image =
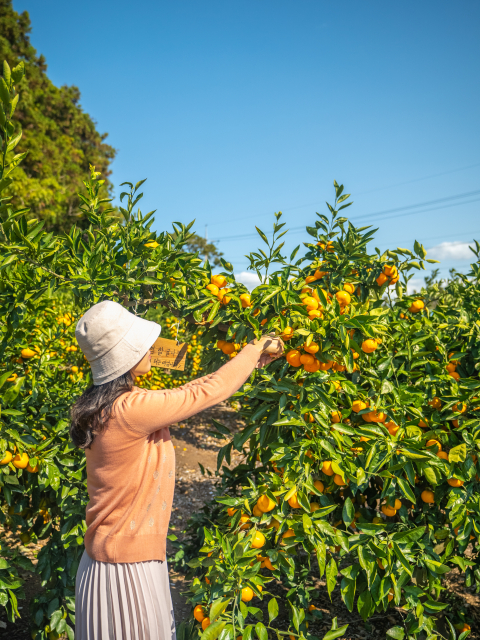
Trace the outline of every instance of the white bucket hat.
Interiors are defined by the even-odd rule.
[[[160,334],[161,328],[157,323],[143,319],[131,313],[121,305],[112,301],[103,301],[90,308],[77,323],[75,333],[77,341],[91,367],[94,385],[98,386],[111,381],[130,370],[142,359]]]

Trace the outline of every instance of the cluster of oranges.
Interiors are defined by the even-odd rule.
[[[218,299],[222,305],[228,305],[232,298],[227,294],[233,290],[227,286],[227,280],[225,276],[219,274],[211,276],[210,283],[206,285],[206,287],[210,294]],[[239,297],[243,308],[247,308],[251,306],[251,298],[249,293],[242,293]]]
[[[386,264],[383,268],[382,272],[376,279],[377,284],[381,287],[388,281],[388,286],[391,286],[395,284],[399,281],[399,276],[397,268],[395,265]]]

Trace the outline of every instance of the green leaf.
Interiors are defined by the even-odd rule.
[[[448,455],[448,459],[450,463],[459,462],[464,462],[466,458],[467,454],[467,448],[465,443],[463,443],[451,449]]]
[[[342,516],[343,520],[348,528],[353,521],[355,516],[355,510],[352,502],[349,496],[345,501],[342,512]]]
[[[415,494],[413,490],[410,486],[408,482],[402,477],[398,476],[400,477],[397,477],[397,482],[401,490],[405,497],[413,503],[415,504],[416,500]]]
[[[231,599],[227,599],[225,600],[221,597],[214,601],[211,607],[209,615],[211,622],[214,622],[218,617],[220,615],[224,612],[228,605]]]
[[[330,599],[331,599],[331,594],[336,586],[336,582],[338,573],[338,568],[336,563],[333,557],[332,557],[329,562],[327,566],[326,572],[326,576],[327,588]]]
[[[389,629],[386,634],[388,637],[393,638],[396,640],[401,640],[405,637],[405,633],[403,629],[398,626],[396,626]]]
[[[324,635],[322,640],[334,640],[337,638],[339,638],[344,635],[349,625],[348,624],[336,629],[328,631],[325,635]]]
[[[278,615],[279,610],[278,605],[276,598],[271,598],[268,604],[269,621],[272,622]]]
[[[224,621],[217,621],[208,626],[202,634],[201,636],[201,640],[216,640],[227,623]]]
[[[259,640],[268,640],[268,634],[267,630],[265,626],[262,622],[258,622],[255,626],[255,631]]]

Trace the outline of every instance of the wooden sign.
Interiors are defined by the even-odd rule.
[[[174,340],[158,338],[157,339],[151,349],[151,366],[169,369],[184,371],[188,345],[185,343],[178,343]]]

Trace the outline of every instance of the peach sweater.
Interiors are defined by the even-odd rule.
[[[183,420],[228,398],[242,386],[258,363],[260,352],[254,345],[247,345],[238,355],[213,374],[198,379],[176,389],[152,391],[135,388],[117,399],[112,416],[103,432],[96,436],[90,449],[86,449],[87,471],[87,486],[90,500],[87,506],[85,544],[88,555],[95,560],[112,563],[128,563],[152,560],[165,560],[168,529],[173,499],[175,476],[175,457],[168,426],[172,423]]]

